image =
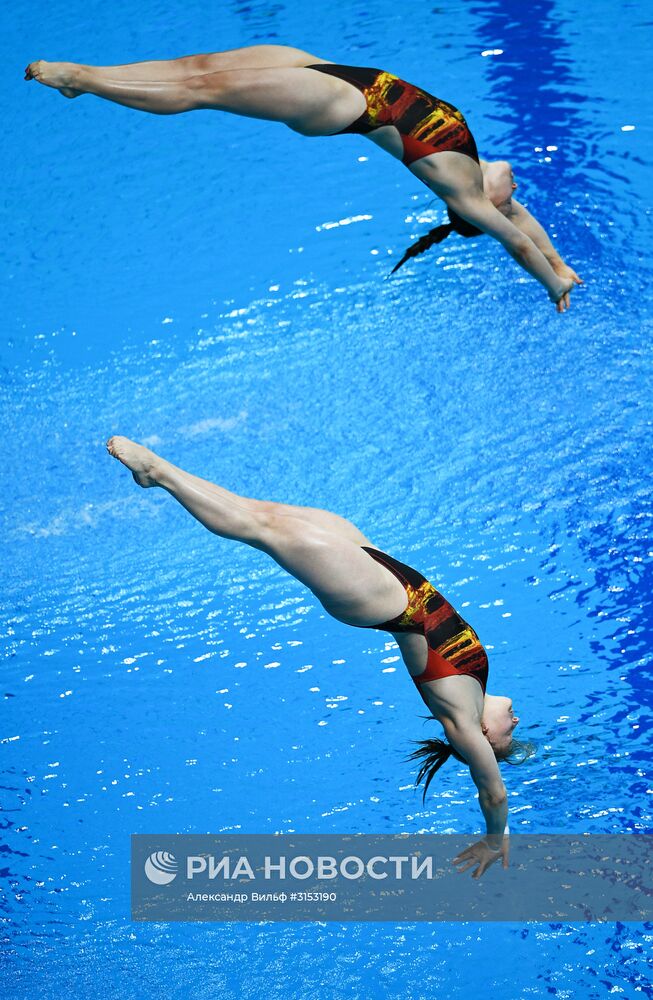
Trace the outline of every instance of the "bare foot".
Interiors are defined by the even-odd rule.
[[[37,60],[27,66],[25,72],[25,80],[35,80],[40,83],[58,90],[64,96],[71,99],[79,96],[83,92],[70,85],[74,82],[74,63],[49,63],[44,60]]]
[[[158,485],[156,470],[161,461],[153,452],[123,436],[112,436],[108,441],[106,446],[109,453],[116,458],[131,471],[134,479],[139,486],[145,488]]]

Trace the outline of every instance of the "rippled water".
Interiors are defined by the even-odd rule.
[[[8,571],[3,588],[2,846],[7,894],[2,904],[5,992],[12,996],[173,996],[466,998],[482,988],[505,997],[647,995],[650,928],[640,925],[134,925],[129,922],[129,835],[148,832],[477,832],[481,821],[466,772],[450,764],[424,808],[402,757],[422,729],[421,708],[388,635],[348,629],[326,617],[310,595],[259,554],[207,535],[164,495],[139,491],[101,445],[115,431],[149,442],[168,458],[241,493],[332,508],[354,519],[378,545],[426,572],[470,620],[491,652],[491,691],[510,694],[539,753],[524,769],[507,771],[512,828],[522,832],[650,832],[651,578],[651,228],[644,165],[652,150],[646,27],[640,5],[571,2],[509,3],[420,5],[420,31],[406,32],[406,14],[381,0],[310,11],[301,3],[159,5],[142,0],[137,7],[89,4],[20,12],[4,39],[8,134],[13,136],[5,199],[3,401],[5,485],[1,523]],[[453,241],[384,281],[399,252],[441,212],[410,173],[360,137],[307,141],[276,126],[207,114],[152,119],[87,98],[72,103],[20,82],[17,67],[40,55],[108,63],[262,41],[291,42],[343,61],[384,65],[462,106],[484,155],[511,157],[523,201],[554,228],[560,248],[587,281],[562,318],[490,241]]]

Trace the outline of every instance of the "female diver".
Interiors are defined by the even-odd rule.
[[[285,570],[310,589],[329,615],[348,625],[392,632],[407,668],[431,715],[441,723],[447,740],[422,740],[410,758],[420,762],[417,782],[425,781],[424,796],[432,778],[451,755],[469,767],[486,825],[486,836],[453,859],[461,872],[473,867],[473,877],[479,877],[498,857],[508,866],[507,794],[496,761],[518,763],[533,751],[512,738],[518,722],[510,698],[487,694],[488,658],[475,632],[421,574],[377,549],[352,523],[328,511],[244,498],[184,471],[125,437],[113,436],[107,443],[108,451],[131,471],[135,482],[142,487],[160,486],[212,533],[248,544],[270,555]]]
[[[326,136],[350,132],[363,134],[397,158],[446,203],[450,224],[438,226],[410,247],[398,265],[445,238],[452,230],[464,236],[492,235],[522,267],[543,285],[560,313],[569,307],[569,291],[582,280],[559,256],[541,225],[512,196],[516,186],[509,162],[479,160],[475,141],[460,110],[383,70],[336,65],[293,47],[262,45],[218,53],[110,67],[102,67],[38,60],[29,64],[24,76],[56,89],[69,99],[87,93],[136,109],[156,114],[175,114],[198,109],[214,109],[253,118],[280,121],[304,136]]]

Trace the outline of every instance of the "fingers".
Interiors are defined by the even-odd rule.
[[[452,860],[452,864],[457,867],[458,874],[462,874],[471,871],[472,878],[479,879],[494,862],[502,858],[504,868],[508,868],[509,845],[505,842],[500,852],[489,849],[487,843],[481,841],[463,850]]]
[[[457,870],[459,874],[463,874],[469,871],[470,869],[475,868],[475,870],[471,872],[471,878],[478,879],[483,874],[488,866],[488,864],[477,859],[470,859],[464,866],[460,866]]]
[[[496,856],[489,859],[481,859],[473,854],[473,849],[470,848],[454,859],[452,863],[457,867],[457,871],[460,875],[466,873],[472,869],[475,869],[471,873],[473,879],[478,879],[497,858]]]
[[[457,865],[468,863],[473,863],[476,859],[473,848],[467,848],[458,855],[452,860],[452,864]]]
[[[563,263],[562,265],[553,268],[556,272],[560,276],[580,285],[583,284],[583,280],[579,276],[569,265]]]
[[[475,853],[473,846],[460,852],[452,861],[453,864],[457,864],[470,858],[473,858]]]

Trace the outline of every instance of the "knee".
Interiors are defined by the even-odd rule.
[[[262,520],[268,521],[279,515],[281,506],[278,502],[272,501],[256,501],[256,515]]]
[[[201,72],[189,77],[183,81],[185,101],[195,109],[218,108],[224,103],[227,96],[233,89],[235,75],[228,71],[208,73]]]
[[[310,527],[298,519],[283,512],[281,504],[263,502],[256,510],[254,517],[259,538],[272,550],[288,550],[304,540],[310,531]]]
[[[261,501],[251,501],[248,513],[251,524],[251,528],[252,532],[262,539],[267,538],[279,532],[282,526],[277,510],[279,505],[273,502]]]
[[[215,67],[213,63],[213,56],[210,54],[199,54],[189,58],[187,65],[192,74],[206,74],[212,71]]]

